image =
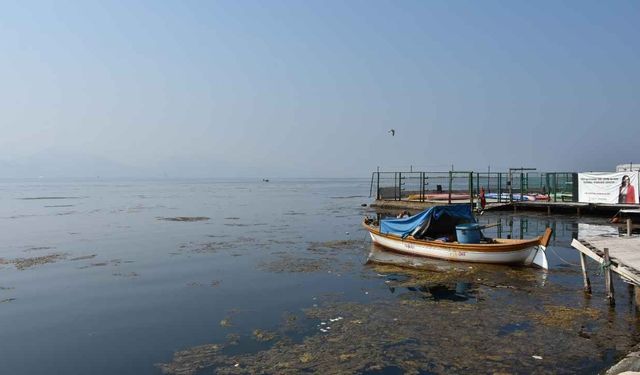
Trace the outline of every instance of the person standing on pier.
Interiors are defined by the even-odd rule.
[[[619,189],[619,203],[629,203],[633,204],[636,203],[636,195],[634,186],[630,184],[630,179],[628,175],[624,175],[622,179],[621,185]]]

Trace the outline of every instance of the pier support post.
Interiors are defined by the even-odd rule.
[[[590,294],[591,294],[592,290],[591,289],[590,280],[587,273],[586,262],[586,256],[584,253],[580,252],[580,256],[582,271],[584,287],[584,292]]]
[[[640,308],[640,287],[636,285],[634,287],[635,300],[636,308]]]
[[[609,302],[610,306],[615,306],[614,288],[612,274],[610,266],[611,264],[609,255],[609,251],[608,247],[603,249],[604,255],[604,261],[603,265],[605,276],[605,286],[606,290],[607,298]]]
[[[627,228],[627,236],[631,236],[632,232],[632,222],[631,218],[627,218],[626,220]]]
[[[551,215],[551,206],[547,206],[547,215]]]
[[[581,212],[580,211],[580,207],[577,207],[577,216],[580,216]]]

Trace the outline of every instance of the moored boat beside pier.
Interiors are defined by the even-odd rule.
[[[403,253],[455,261],[504,264],[518,264],[528,266],[536,266],[548,270],[548,264],[545,253],[552,232],[550,228],[546,229],[543,235],[532,239],[493,239],[484,237],[481,232],[482,226],[477,223],[468,205],[456,205],[454,206],[438,206],[432,207],[416,215],[401,219],[389,219],[381,220],[379,225],[375,225],[375,220],[366,220],[362,223],[369,233],[373,242],[392,250]],[[473,236],[466,236],[470,230]]]

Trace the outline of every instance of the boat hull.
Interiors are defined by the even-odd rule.
[[[470,245],[432,241],[425,241],[410,239],[403,239],[398,237],[382,234],[367,227],[373,242],[391,250],[407,254],[456,261],[501,264],[517,264],[529,266],[537,266],[548,270],[548,265],[545,253],[546,247],[542,238],[534,240],[494,245]]]

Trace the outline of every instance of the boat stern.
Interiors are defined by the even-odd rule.
[[[532,261],[532,265],[538,266],[539,267],[545,270],[548,270],[548,261],[546,255],[545,247],[539,245],[535,251],[535,254]]]
[[[539,240],[539,244],[532,249],[531,253],[527,259],[526,264],[529,265],[533,265],[541,268],[548,271],[548,261],[546,255],[546,248],[551,238],[552,232],[552,228],[546,228],[544,233]]]

